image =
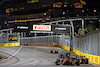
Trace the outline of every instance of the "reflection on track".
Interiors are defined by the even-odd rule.
[[[12,60],[8,60],[5,62],[0,63],[0,67],[35,67],[33,66],[38,67],[43,67],[41,66],[46,67],[44,66],[48,67],[46,66],[50,67],[59,67],[59,66],[57,66],[54,64],[55,60],[58,58],[58,54],[52,54],[50,53],[50,49],[57,49],[59,53],[60,52],[64,51],[65,50],[55,47],[41,47],[37,46],[39,47],[35,46],[31,46],[33,47],[24,47],[11,59],[13,59],[15,56],[17,60]],[[13,52],[18,48],[20,47],[8,47],[10,48],[6,47],[8,48],[4,47],[0,47],[0,51],[3,51],[12,55]],[[95,66],[88,64],[89,65],[82,64],[84,65],[80,65],[80,67],[88,67],[86,66],[90,67],[94,67]],[[61,67],[63,67],[63,65],[60,65],[60,66]],[[71,66],[70,66],[68,67],[73,67]]]

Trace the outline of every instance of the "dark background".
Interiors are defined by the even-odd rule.
[[[0,5],[0,24],[1,28],[0,29],[8,28],[9,26],[9,24],[5,24],[5,20],[7,20],[7,16],[5,10],[7,8],[19,6],[20,7],[21,6],[25,6],[29,8],[30,6],[31,8],[31,4],[26,5],[27,1],[28,0],[11,0],[6,2],[5,2],[1,4]],[[96,9],[99,16],[100,16],[100,5],[99,0],[82,0],[86,2],[86,6],[89,10],[90,8],[91,13],[93,10],[94,9]],[[50,1],[52,3],[53,0],[41,0],[40,1],[40,3],[36,3],[41,5],[41,3],[49,2]],[[77,2],[80,0],[64,0],[63,1],[67,1],[71,4],[73,2]],[[0,0],[0,4],[2,1],[4,0]],[[58,1],[62,1],[62,0],[60,0]],[[58,0],[54,0],[56,1]]]

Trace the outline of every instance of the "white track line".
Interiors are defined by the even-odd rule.
[[[13,57],[14,56],[21,50],[22,46],[18,48],[19,49],[15,51],[17,52],[15,52],[9,57],[8,58],[1,61],[0,62],[3,62]]]

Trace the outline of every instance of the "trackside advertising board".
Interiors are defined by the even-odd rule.
[[[24,24],[17,24],[15,25],[14,26],[14,31],[17,32],[26,32],[31,29],[29,28],[32,28],[32,25],[28,24],[30,25]]]
[[[33,25],[33,30],[44,31],[51,31],[51,25]]]
[[[71,26],[65,25],[52,25],[52,31],[55,33],[64,33],[62,34],[66,33],[70,33]]]
[[[0,43],[0,47],[9,47],[20,46],[20,45],[19,41],[18,43]]]
[[[9,37],[9,41],[17,41],[17,35],[10,35]]]

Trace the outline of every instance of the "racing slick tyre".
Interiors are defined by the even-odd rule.
[[[58,51],[55,51],[55,53],[58,53]]]
[[[53,51],[50,51],[50,53],[53,53]]]
[[[60,65],[60,59],[57,59],[55,63],[56,65]]]
[[[81,64],[84,64],[84,60],[83,58]]]
[[[80,59],[76,59],[76,65],[79,66],[80,64]]]
[[[64,60],[61,60],[61,62],[62,64]]]
[[[59,62],[55,62],[56,65],[60,65],[60,63]]]
[[[88,65],[88,59],[84,59],[86,65],[87,63]]]
[[[71,65],[75,65],[75,60],[73,59],[71,59],[70,62]]]
[[[70,61],[66,61],[65,64],[66,65],[70,65]]]

